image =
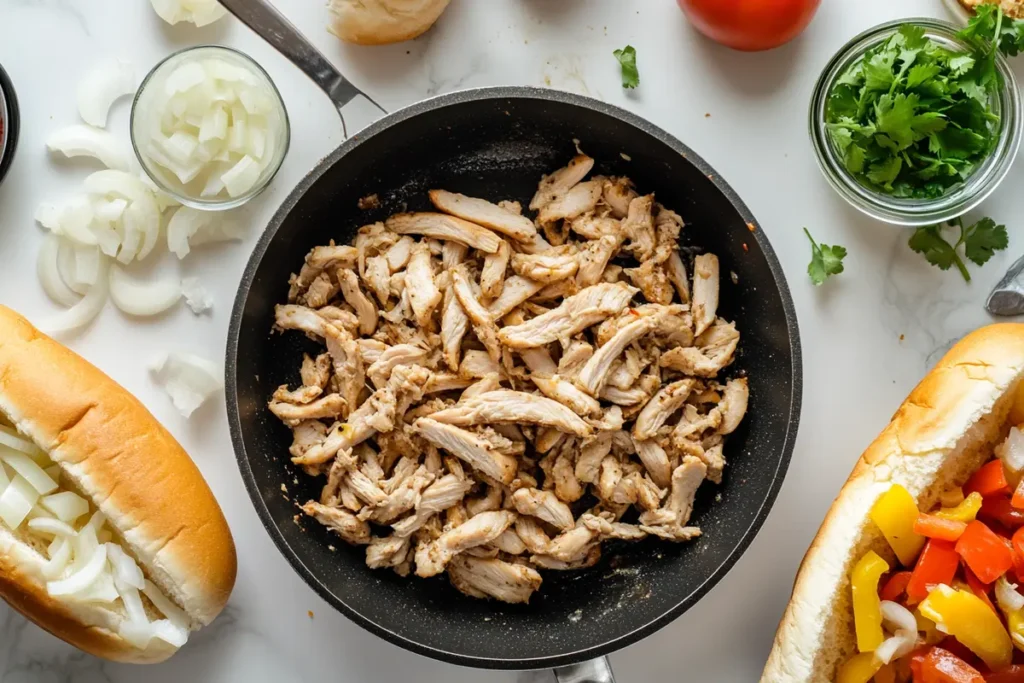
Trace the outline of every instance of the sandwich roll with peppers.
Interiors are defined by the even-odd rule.
[[[185,643],[190,632],[212,621],[223,608],[233,588],[236,571],[236,551],[223,514],[199,471],[179,444],[133,396],[79,356],[36,330],[23,317],[0,305],[0,598],[48,632],[91,654],[120,662],[149,663],[165,660]]]
[[[842,683],[1006,683],[1024,680],[1024,350],[1024,324],[1002,324],[979,329],[955,345],[909,396],[886,428],[861,457],[833,505],[803,561],[762,678],[762,683],[797,683],[827,681]]]

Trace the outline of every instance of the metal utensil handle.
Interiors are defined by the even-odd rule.
[[[571,666],[555,669],[554,673],[558,683],[615,683],[615,679],[608,657],[603,657]]]
[[[338,72],[323,54],[314,47],[290,21],[266,0],[219,0],[223,6],[299,68],[323,90],[335,105],[345,127],[342,108],[360,94],[383,112],[388,113]]]

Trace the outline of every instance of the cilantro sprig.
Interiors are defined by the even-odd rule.
[[[1008,235],[1005,225],[997,225],[993,219],[985,217],[972,224],[965,226],[960,218],[950,221],[945,229],[941,226],[935,225],[918,228],[910,238],[909,245],[912,250],[922,254],[928,262],[945,271],[955,265],[966,282],[971,282],[971,276],[964,262],[964,258],[980,266],[988,262],[996,251],[1005,250],[1008,245]],[[952,243],[945,238],[944,234],[957,238]],[[963,257],[959,253],[963,246]]]
[[[806,227],[803,229],[811,244],[812,250],[812,258],[808,266],[808,274],[814,285],[822,285],[830,276],[844,272],[843,258],[847,255],[847,251],[843,246],[835,245],[817,244]]]
[[[615,50],[613,54],[620,64],[622,85],[623,88],[631,89],[636,88],[639,84],[639,74],[636,61],[636,49],[628,44],[625,48]]]

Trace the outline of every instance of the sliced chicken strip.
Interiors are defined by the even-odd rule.
[[[416,575],[426,578],[442,572],[454,556],[467,549],[490,543],[504,532],[515,520],[517,514],[507,511],[491,511],[480,513],[464,523],[443,533],[441,537],[430,544],[416,550]]]
[[[715,322],[719,298],[719,264],[717,256],[713,254],[703,254],[696,257],[694,263],[694,275],[692,295],[692,305],[695,334],[699,336]]]
[[[500,487],[487,485],[485,495],[467,499],[465,502],[466,511],[471,518],[485,512],[500,510],[502,506],[503,491]]]
[[[395,536],[375,537],[371,539],[366,551],[366,563],[369,568],[374,569],[397,567],[406,561],[411,545],[409,539]]]
[[[667,494],[667,489],[659,488],[648,476],[643,478],[637,489],[637,503],[640,508],[644,510],[655,510],[659,508],[661,503],[661,499]]]
[[[620,219],[627,216],[631,201],[638,196],[631,181],[627,178],[609,178],[604,181],[603,186],[603,198],[605,202],[611,208],[613,216]]]
[[[749,395],[748,379],[744,378],[737,378],[729,381],[726,385],[719,408],[722,414],[722,421],[718,429],[721,434],[730,434],[738,427],[746,413]]]
[[[537,190],[529,205],[530,209],[536,211],[543,208],[578,184],[590,172],[594,165],[594,159],[581,154],[572,159],[567,166],[542,177]]]
[[[460,400],[468,399],[478,395],[497,390],[501,388],[501,376],[497,373],[491,373],[481,378],[467,387],[460,397]]]
[[[542,554],[546,553],[551,540],[543,529],[540,523],[535,518],[528,516],[519,516],[515,522],[515,531],[529,552],[535,554]]]
[[[299,405],[273,400],[267,405],[272,413],[287,424],[293,425],[305,420],[316,419],[339,418],[347,404],[344,398],[338,394],[329,394],[317,400],[304,405]]]
[[[439,210],[506,235],[518,241],[530,241],[537,233],[535,227],[530,219],[508,209],[485,200],[443,190],[431,190],[428,194],[435,207]]]
[[[388,500],[388,496],[378,485],[362,472],[358,470],[354,470],[348,473],[347,483],[355,495],[371,507],[376,507],[384,504]]]
[[[492,542],[492,546],[502,552],[512,555],[520,555],[526,552],[527,548],[514,529],[510,528],[505,531]]]
[[[312,249],[306,257],[305,262],[299,274],[292,279],[288,297],[289,302],[295,302],[298,298],[328,266],[340,265],[346,267],[355,267],[359,251],[353,246],[336,246],[332,243],[328,246],[319,246]]]
[[[676,347],[662,354],[659,360],[661,366],[689,375],[701,377],[714,377],[725,367],[731,363],[740,338],[734,323],[726,323],[720,319],[717,323],[709,328],[699,337],[694,342],[697,347]]]
[[[616,218],[597,215],[591,213],[587,213],[577,217],[571,221],[570,226],[571,230],[577,234],[589,240],[597,240],[606,235],[616,236],[620,234],[621,228],[621,222]]]
[[[669,280],[675,289],[682,303],[686,304],[690,303],[690,297],[689,278],[683,260],[678,252],[673,252],[666,263],[666,273]]]
[[[514,271],[521,276],[537,282],[548,284],[572,277],[577,271],[579,266],[578,257],[574,249],[567,249],[563,247],[552,251],[556,253],[526,254],[514,254],[511,264]]]
[[[283,403],[290,403],[296,405],[305,405],[320,397],[323,391],[321,387],[317,386],[303,386],[293,390],[289,390],[287,385],[282,385],[273,393],[273,401]]]
[[[300,374],[301,380],[304,386],[316,386],[322,389],[326,388],[328,382],[330,378],[331,368],[331,362],[329,354],[319,354],[314,361],[308,354],[304,354],[303,361],[300,370]]]
[[[637,290],[626,285],[602,283],[587,288],[568,298],[557,308],[522,324],[501,329],[498,338],[508,346],[518,349],[539,347],[560,339],[566,339],[612,315],[619,313],[627,307]]]
[[[569,435],[553,428],[542,427],[538,428],[536,437],[534,441],[534,448],[537,453],[545,454],[550,452],[562,443]],[[550,479],[545,484],[552,483]],[[543,466],[544,461],[541,461]]]
[[[403,236],[393,245],[384,254],[390,272],[395,273],[406,267],[412,254],[412,248],[416,242],[411,236]]]
[[[674,291],[664,264],[659,262],[655,259],[643,262],[638,268],[627,268],[623,272],[632,284],[640,289],[647,301],[654,304],[667,305],[673,303]]]
[[[707,472],[705,464],[696,457],[684,456],[682,464],[673,471],[671,479],[671,489],[664,508],[674,515],[673,525],[680,527],[685,526],[689,520],[692,513],[694,499],[698,488],[703,481]],[[643,513],[640,518],[641,525],[646,525],[650,520],[657,519],[656,513]]]
[[[356,512],[362,509],[363,505],[355,496],[347,486],[347,474],[356,467],[357,461],[350,450],[344,450],[338,454],[328,471],[326,483],[322,489],[320,499],[321,504],[331,507],[337,507],[339,503]]]
[[[652,214],[653,202],[653,194],[633,199],[630,203],[627,216],[622,223],[623,231],[629,241],[623,248],[631,252],[637,260],[642,263],[652,258],[657,244],[657,238]]]
[[[487,440],[453,425],[441,423],[429,418],[418,418],[414,424],[415,432],[435,445],[449,452],[478,471],[504,484],[510,484],[515,477],[518,466],[516,458],[497,452]]]
[[[562,530],[567,530],[573,528],[575,523],[571,510],[565,503],[559,500],[553,492],[529,488],[524,488],[516,491],[512,496],[512,501],[516,509],[520,514],[533,516]]]
[[[523,304],[523,307],[529,310],[530,306],[536,309],[542,308],[541,303],[552,302],[558,302],[579,292],[580,288],[573,279],[566,279],[547,285],[542,289],[529,301]],[[550,309],[530,311],[538,315],[548,311]]]
[[[656,317],[658,325],[655,331],[660,337],[672,334],[680,327],[689,327],[692,321],[688,314],[690,310],[688,306],[676,304],[669,305],[643,304],[631,308],[622,314],[602,322],[597,328],[596,341],[599,346],[604,345],[625,326],[634,322],[639,318]]]
[[[449,373],[433,373],[430,379],[427,383],[424,389],[424,394],[428,394],[459,390],[465,389],[474,383],[473,378],[465,378],[457,374]]]
[[[313,447],[322,444],[326,438],[327,430],[326,425],[318,420],[309,420],[300,422],[292,428],[293,442],[289,449],[290,454],[296,457],[300,457]]]
[[[333,282],[328,274],[325,271],[316,277],[302,298],[305,304],[311,308],[316,309],[322,308],[338,293],[339,289],[337,285]]]
[[[382,342],[372,339],[357,339],[356,342],[359,349],[360,357],[365,365],[371,365],[379,359],[381,354],[389,347]]]
[[[696,383],[694,379],[684,379],[663,386],[646,404],[636,419],[633,430],[633,437],[640,441],[651,439],[673,414],[680,409],[690,395]],[[668,482],[659,484],[665,486]]]
[[[597,493],[600,499],[607,502],[612,502],[615,492],[623,476],[622,466],[618,459],[613,455],[608,455],[603,459],[600,467],[597,485]]]
[[[501,375],[503,371],[499,362],[491,359],[490,355],[485,351],[472,349],[465,352],[458,371],[459,375],[466,378],[481,379],[489,376],[495,374]]]
[[[601,463],[610,452],[612,443],[612,434],[607,432],[600,432],[591,439],[584,441],[575,465],[575,476],[580,482],[592,484],[597,483],[600,472]]]
[[[454,293],[470,321],[479,340],[486,348],[491,359],[496,362],[501,358],[501,350],[498,339],[498,330],[490,313],[481,305],[474,292],[467,276],[461,265],[452,272]]]
[[[711,409],[707,414],[702,415],[694,405],[688,404],[684,406],[681,418],[673,430],[672,435],[673,441],[691,438],[699,438],[704,432],[717,429],[721,423],[722,417],[720,409],[716,407]]]
[[[422,491],[434,481],[435,477],[423,466],[419,466],[412,475],[406,478],[388,495],[387,500],[374,509],[366,508],[360,513],[360,518],[369,519],[379,524],[391,524],[402,515],[414,508],[421,497]]]
[[[502,318],[533,296],[544,287],[544,284],[516,275],[508,278],[505,282],[500,296],[488,306],[488,311],[494,320]]]
[[[451,583],[460,591],[470,596],[480,598],[491,598],[508,603],[528,603],[531,595],[540,588],[542,581],[540,574],[534,569],[520,564],[514,564],[498,559],[484,559],[458,555],[449,565],[448,572]]]
[[[561,447],[553,468],[555,494],[560,499],[568,503],[574,503],[584,496],[585,491],[575,474],[575,464],[572,456],[575,449],[575,443],[567,440]],[[567,449],[566,443],[571,444]]]
[[[649,363],[635,345],[625,350],[622,360],[614,364],[608,376],[607,385],[626,390],[632,387],[638,380]]]
[[[425,243],[419,242],[413,248],[406,274],[406,287],[413,310],[417,324],[421,327],[428,327],[433,313],[442,299],[442,294],[435,285],[431,254]]]
[[[402,344],[388,347],[373,364],[367,369],[366,374],[377,389],[386,385],[394,368],[403,365],[422,365],[426,360],[429,354],[426,350],[418,346],[410,344]]]
[[[483,296],[492,299],[498,297],[503,289],[506,271],[508,266],[511,253],[511,249],[506,241],[503,239],[497,252],[485,256],[480,275],[480,285]]]
[[[322,338],[327,335],[326,327],[332,325],[316,311],[305,306],[290,304],[288,305],[275,305],[275,328],[281,331],[288,330],[301,331]]]
[[[378,320],[377,307],[361,290],[356,273],[350,269],[341,268],[335,271],[345,300],[356,312],[359,320],[360,332],[363,336],[372,335],[376,329]]]
[[[348,543],[362,545],[370,542],[370,528],[365,522],[361,521],[354,515],[338,508],[328,507],[314,501],[310,501],[301,507],[303,512],[339,535]]]
[[[600,536],[602,540],[606,539],[627,540],[632,541],[644,539],[648,535],[639,527],[635,525],[609,521],[601,517],[585,513],[580,519],[581,523],[587,528]]]
[[[396,523],[392,527],[396,536],[403,537],[410,536],[424,525],[430,517],[447,509],[459,503],[474,484],[473,480],[459,477],[454,474],[448,474],[436,480],[422,492],[420,499],[416,506],[414,514]]]
[[[581,182],[540,209],[537,222],[542,225],[548,225],[560,220],[572,219],[594,209],[601,196],[602,189],[600,180],[593,180],[585,182]]]
[[[523,392],[503,390],[489,392],[463,401],[451,408],[435,413],[431,416],[435,421],[462,426],[498,423],[504,422],[540,424],[579,436],[588,436],[592,430],[582,418],[562,404],[544,397]]]
[[[613,362],[619,358],[628,346],[654,330],[658,322],[657,316],[653,316],[639,319],[623,327],[605,344],[598,349],[582,368],[577,379],[578,386],[592,396],[598,396],[606,382]]]
[[[546,554],[554,559],[570,563],[579,561],[585,558],[590,548],[598,538],[598,533],[583,525],[564,532],[552,539]]]
[[[594,350],[592,345],[584,341],[578,340],[574,340],[564,350],[558,364],[558,374],[563,377],[569,379],[575,379],[586,362],[592,357]]]
[[[622,244],[622,233],[617,233],[602,235],[599,239],[589,242],[579,254],[579,266],[576,278],[576,284],[581,287],[589,287],[600,283],[610,260],[615,256]]]
[[[462,343],[469,326],[469,320],[457,298],[453,289],[450,285],[445,291],[441,327],[441,339],[444,358],[450,370],[454,372],[458,370]]]
[[[494,253],[499,249],[500,238],[493,232],[474,223],[446,214],[423,212],[398,214],[385,221],[388,228],[399,234],[417,234],[441,240],[448,240],[458,242],[487,253]]]
[[[601,553],[600,545],[595,544],[590,547],[585,556],[577,561],[571,562],[565,562],[552,557],[548,555],[532,555],[529,560],[538,568],[559,571],[564,571],[577,570],[592,567],[600,561]]]
[[[530,371],[530,379],[544,395],[565,405],[578,414],[584,416],[592,416],[601,413],[601,406],[599,402],[579,389],[570,382],[558,377],[558,369],[545,348],[525,349],[520,354]]]
[[[376,297],[381,306],[386,306],[391,296],[392,284],[392,275],[386,257],[381,255],[367,258],[364,280]]]
[[[637,455],[656,485],[663,488],[670,486],[672,469],[667,453],[659,444],[652,439],[644,440],[638,440],[634,439]]]

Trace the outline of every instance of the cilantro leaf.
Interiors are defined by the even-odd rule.
[[[912,250],[925,256],[927,261],[943,270],[947,270],[956,262],[961,269],[965,279],[969,281],[971,277],[966,272],[960,259],[953,246],[942,237],[938,225],[919,227],[910,238],[908,244]]]
[[[865,62],[863,67],[864,81],[864,87],[868,90],[888,91],[893,83],[894,75],[892,70],[898,53],[894,51],[884,51],[874,55]]]
[[[941,68],[935,64],[916,64],[908,71],[906,87],[909,89],[914,89],[931,80],[941,72]]]
[[[818,286],[824,283],[830,276],[844,272],[843,258],[847,255],[847,251],[844,247],[837,245],[832,246],[816,243],[806,227],[804,231],[811,243],[812,251],[812,258],[808,266],[807,272],[814,285]]]
[[[993,219],[986,217],[965,229],[964,244],[966,257],[979,266],[983,265],[993,256],[994,252],[1006,249],[1008,245],[1008,235],[1005,225],[997,225]]]
[[[897,144],[897,151],[909,147],[914,141],[915,136],[911,126],[914,118],[919,97],[912,93],[908,95],[900,93],[893,98],[887,94],[882,96],[876,104],[877,127],[879,132],[884,133]]]
[[[953,74],[957,76],[964,74],[974,66],[975,60],[973,56],[966,54],[958,55],[950,59],[949,65]]]
[[[622,86],[624,88],[631,89],[636,88],[639,84],[639,75],[636,60],[636,50],[630,44],[624,48],[615,50],[613,54],[620,63]]]
[[[997,225],[993,219],[985,217],[973,224],[965,227],[960,217],[947,224],[951,228],[959,228],[959,237],[953,244],[942,235],[942,226],[935,225],[918,228],[908,242],[911,249],[925,256],[927,261],[945,271],[955,265],[966,282],[971,282],[971,276],[958,250],[963,245],[963,256],[980,266],[988,262],[996,251],[1005,250],[1008,246],[1008,235],[1004,225]]]

